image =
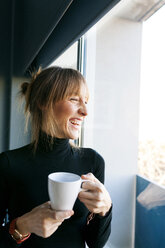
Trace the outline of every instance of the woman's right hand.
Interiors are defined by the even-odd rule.
[[[55,232],[65,219],[70,217],[74,214],[73,210],[63,211],[56,211],[51,209],[50,201],[45,203],[36,207],[29,212],[18,218],[16,222],[16,227],[21,234],[24,235],[31,233],[34,233],[39,236],[46,238],[50,236]]]

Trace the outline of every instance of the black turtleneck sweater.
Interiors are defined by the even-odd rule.
[[[35,207],[49,200],[47,187],[48,181],[47,179],[49,174],[53,172],[70,172],[80,175],[92,172],[103,184],[104,180],[104,160],[97,152],[89,148],[75,148],[70,145],[68,139],[56,139],[51,149],[45,149],[44,145],[41,141],[34,156],[30,145],[0,154],[0,247],[3,248],[13,247],[34,248],[84,248],[86,243],[91,248],[100,248],[104,246],[110,234],[111,214],[111,209],[105,217],[103,217],[96,215],[87,226],[87,218],[89,212],[85,205],[77,199],[74,208],[74,215],[70,218],[64,221],[57,231],[48,238],[43,238],[36,235],[32,234],[29,239],[18,245],[11,237],[9,233],[9,227],[10,221],[30,211]],[[9,223],[3,226],[3,221],[6,215],[6,211],[8,211]]]

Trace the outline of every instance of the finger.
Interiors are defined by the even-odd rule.
[[[34,208],[34,209],[38,210],[36,209],[45,208],[51,208],[51,205],[49,200],[48,202],[46,202]]]
[[[41,205],[40,206],[40,207],[45,208],[51,208],[51,204],[50,201],[48,201],[46,202]]]
[[[49,229],[49,230],[46,231],[43,236],[46,237],[48,237],[52,235],[58,228],[62,223],[63,222],[57,222],[53,224],[52,224]]]
[[[91,209],[96,209],[94,210],[98,209],[100,209],[104,206],[103,205],[101,201],[96,201],[83,198],[79,198],[81,202],[83,202],[87,207]]]
[[[55,219],[53,223],[52,221],[50,228],[52,229],[59,226],[64,222],[60,220],[58,221],[56,220]]]
[[[82,179],[90,180],[97,183],[101,183],[100,182],[92,173],[88,173],[81,176]]]
[[[49,232],[54,233],[62,223],[63,222],[59,222],[53,225],[52,226],[49,230]]]
[[[57,220],[63,220],[70,217],[74,214],[74,211],[73,210],[65,211],[56,211],[52,210],[52,218],[56,219]]]
[[[38,229],[40,230],[36,233],[45,238],[46,238],[52,235],[58,228],[62,223],[63,222],[56,222],[54,223],[49,224],[49,226],[47,226],[47,227],[43,229]]]
[[[82,187],[84,189],[92,191],[101,191],[99,192],[103,191],[103,186],[100,182],[98,183],[90,181],[86,181],[88,182],[83,182]]]
[[[87,199],[91,200],[100,201],[104,200],[104,195],[102,193],[98,192],[91,192],[87,191],[89,192],[85,191],[83,191],[79,193],[78,197],[81,198]]]

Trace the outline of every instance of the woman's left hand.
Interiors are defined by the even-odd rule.
[[[108,212],[112,204],[112,202],[109,194],[105,187],[92,173],[87,173],[89,174],[83,175],[81,177],[82,179],[89,180],[84,182],[83,183],[82,188],[88,191],[82,191],[80,192],[78,197],[81,202],[83,202],[90,212],[92,212],[100,215],[103,216]]]

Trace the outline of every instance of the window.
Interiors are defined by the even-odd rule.
[[[165,72],[164,68],[165,52],[164,43],[165,45],[165,33],[164,29],[165,17],[165,6],[159,10],[143,24],[142,49],[141,79],[140,98],[140,118],[139,141],[139,160],[138,162],[139,174],[146,177],[152,181],[154,181],[165,186]]]
[[[67,67],[75,69],[77,69],[77,50],[78,42],[76,42],[68,49],[51,64],[49,65],[52,66],[56,66]]]

